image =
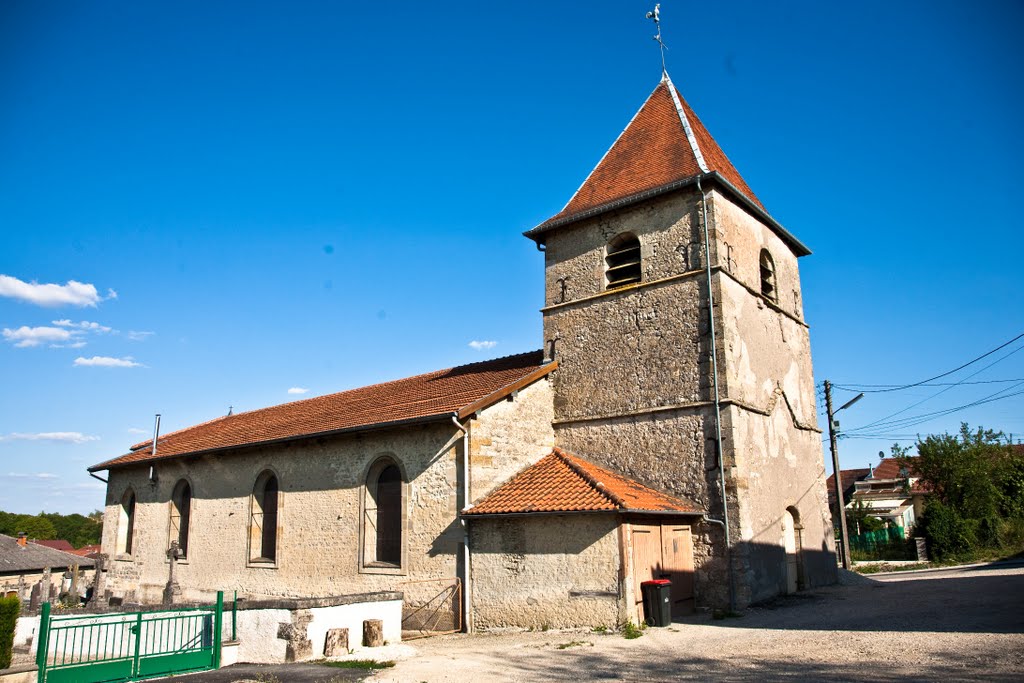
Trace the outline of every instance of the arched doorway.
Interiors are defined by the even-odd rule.
[[[785,551],[785,563],[786,593],[795,593],[803,587],[803,575],[801,560],[801,533],[802,527],[799,521],[799,513],[794,507],[790,507],[785,510],[782,518],[784,547]]]

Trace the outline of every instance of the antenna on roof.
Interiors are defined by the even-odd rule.
[[[659,44],[660,48],[662,64],[663,75],[667,73],[665,62],[665,50],[668,49],[662,39],[660,23],[660,3],[656,3],[655,8],[646,14],[646,18],[654,20],[657,30],[657,34],[652,38]]]

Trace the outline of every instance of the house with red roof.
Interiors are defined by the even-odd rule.
[[[543,253],[545,272],[542,349],[214,419],[148,440],[90,468],[108,479],[103,542],[109,591],[127,601],[159,602],[174,566],[183,599],[207,599],[217,590],[236,590],[246,598],[308,597],[401,591],[410,613],[432,603],[439,582],[451,581],[460,590],[444,623],[458,627],[613,625],[643,619],[643,582],[668,578],[674,617],[709,608],[739,608],[777,595],[835,582],[836,565],[816,410],[808,326],[804,320],[797,260],[811,252],[769,213],[666,74],[562,210],[525,233]]]
[[[908,537],[924,510],[925,499],[929,492],[927,485],[921,481],[913,467],[913,459],[909,459],[909,464],[895,458],[883,458],[877,466],[861,469],[841,470],[841,480],[843,485],[845,508],[850,509],[860,504],[868,515],[903,530],[904,537]],[[835,509],[834,475],[830,475],[828,479],[830,509]],[[850,534],[857,533],[857,529],[851,529]]]

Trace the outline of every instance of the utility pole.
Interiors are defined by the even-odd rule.
[[[831,383],[825,379],[824,386],[831,452],[833,465],[837,512],[841,533],[841,560],[843,568],[849,570],[851,566],[849,550],[849,539],[845,513],[845,506],[837,446],[837,437],[835,428],[834,413],[832,405]],[[842,406],[845,407],[852,402]]]

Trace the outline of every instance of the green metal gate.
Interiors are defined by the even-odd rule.
[[[38,683],[102,683],[120,681],[130,681],[219,668],[220,661],[223,607],[223,593],[219,591],[216,604],[208,607],[186,608],[155,612],[120,613],[105,615],[72,615],[50,616],[50,603],[44,603],[41,614],[37,649]]]

